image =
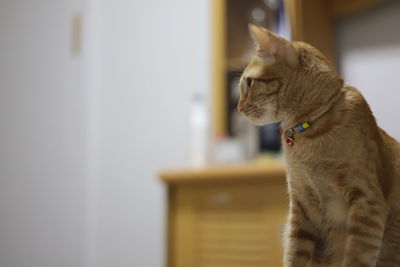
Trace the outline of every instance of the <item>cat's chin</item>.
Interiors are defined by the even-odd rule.
[[[255,125],[259,126],[263,126],[265,125],[274,123],[279,122],[279,120],[274,118],[264,118],[266,117],[257,118],[247,117],[248,120]]]
[[[261,116],[257,117],[250,116],[246,116],[249,121],[258,126],[261,126],[274,123],[281,121],[277,119],[275,110],[271,109],[265,109],[262,114]]]

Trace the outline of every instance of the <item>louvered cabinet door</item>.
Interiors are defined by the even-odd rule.
[[[282,256],[282,247],[281,236],[288,206],[287,196],[284,183],[261,181],[257,182],[253,181],[249,183],[238,182],[203,184],[199,183],[195,184],[177,185],[170,188],[169,237],[169,267],[272,267],[281,266]]]

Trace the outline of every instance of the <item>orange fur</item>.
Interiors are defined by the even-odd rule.
[[[250,31],[259,49],[244,72],[240,81],[241,98],[238,107],[249,120],[259,125],[280,121],[283,129],[294,127],[303,122],[309,122],[312,126],[305,131],[295,134],[295,145],[291,147],[286,144],[284,135],[282,137],[283,149],[287,164],[288,186],[290,205],[284,244],[284,267],[325,266],[355,267],[359,266],[382,267],[400,266],[400,144],[378,127],[367,102],[358,90],[345,84],[341,78],[322,54],[310,45],[300,42],[289,42],[265,29],[250,24]]]

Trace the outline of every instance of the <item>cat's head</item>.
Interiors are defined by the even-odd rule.
[[[312,112],[320,105],[327,104],[332,97],[343,86],[343,80],[338,76],[329,62],[320,52],[311,46],[302,42],[290,42],[266,29],[253,25],[249,25],[250,33],[256,45],[256,52],[249,64],[245,69],[240,80],[240,100],[238,104],[238,110],[244,114],[249,120],[258,125],[281,121],[286,118],[298,116]]]

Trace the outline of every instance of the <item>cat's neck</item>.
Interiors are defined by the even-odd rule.
[[[313,125],[325,117],[330,115],[329,114],[338,104],[342,100],[344,95],[342,90],[338,90],[336,93],[331,96],[325,101],[320,102],[313,105],[309,105],[308,103],[304,103],[303,107],[299,106],[298,109],[287,113],[284,117],[281,122],[281,129],[287,129],[295,127],[300,124],[306,122]]]

